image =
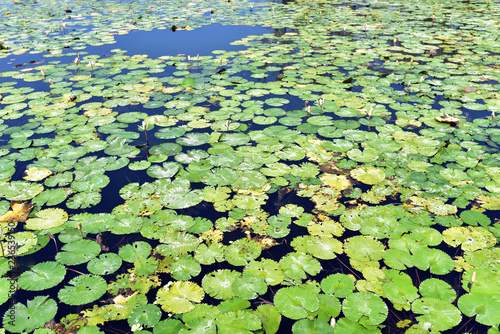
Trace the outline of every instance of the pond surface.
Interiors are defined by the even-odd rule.
[[[0,5],[0,215],[2,246],[0,293],[3,332],[68,333],[228,333],[498,333],[500,302],[499,287],[500,127],[498,3],[460,0],[452,5],[433,2],[336,1],[277,2],[253,1],[91,1],[60,2],[15,1]]]

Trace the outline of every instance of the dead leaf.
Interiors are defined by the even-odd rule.
[[[33,209],[33,205],[26,201],[11,201],[11,206],[12,210],[7,212],[0,217],[0,222],[26,222],[28,216]]]

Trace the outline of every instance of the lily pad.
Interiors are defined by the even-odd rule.
[[[348,295],[342,304],[342,310],[347,319],[365,325],[377,325],[383,322],[387,318],[388,312],[387,306],[379,296],[369,292],[361,292]]]
[[[13,307],[15,316],[11,319],[8,312],[4,315],[3,322],[4,327],[11,332],[16,333],[21,333],[27,331],[31,331],[36,328],[40,328],[47,322],[55,317],[57,310],[57,303],[52,299],[47,296],[36,296],[33,300],[28,300],[26,305],[17,302]]]
[[[84,305],[99,299],[106,291],[107,285],[105,280],[99,276],[91,275],[80,275],[69,281],[69,285],[59,291],[58,296],[62,302],[71,305]]]
[[[25,290],[32,291],[39,291],[43,290],[48,289],[57,285],[63,280],[66,274],[66,270],[64,266],[56,262],[41,262],[32,267],[30,271],[25,272],[20,276],[18,281],[19,287]]]
[[[316,311],[319,307],[319,301],[316,295],[309,292],[306,289],[298,287],[287,287],[279,290],[274,297],[274,304],[281,314],[291,319],[297,320],[299,319],[306,318],[310,312]]]
[[[38,230],[42,230],[54,228],[59,226],[65,223],[68,219],[68,214],[64,210],[57,208],[48,209],[42,210],[36,213],[37,218],[31,218],[27,220],[25,226],[27,229]]]

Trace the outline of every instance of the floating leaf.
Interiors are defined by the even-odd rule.
[[[320,262],[311,256],[311,255],[299,252],[295,252],[293,253],[289,253],[280,260],[280,265],[285,275],[292,279],[300,280],[307,278],[307,274],[313,276],[319,273],[322,268]]]
[[[438,249],[425,248],[421,248],[412,256],[412,260],[415,266],[421,270],[427,270],[429,269],[431,273],[435,274],[442,275],[446,274],[453,270],[453,262],[449,255],[442,251]]]
[[[412,311],[418,314],[423,314],[416,319],[421,323],[430,323],[431,328],[440,331],[448,330],[459,324],[462,318],[461,313],[455,306],[443,300],[431,298],[421,298],[413,302],[412,307]]]
[[[292,333],[303,334],[307,334],[334,333],[334,329],[328,322],[318,319],[311,320],[305,319],[301,319],[295,323],[292,327]]]
[[[420,294],[425,298],[435,298],[443,300],[450,303],[454,302],[456,298],[456,293],[454,289],[447,283],[439,279],[434,278],[430,278],[425,280],[420,284],[419,289]]]
[[[462,295],[458,301],[458,307],[466,316],[471,317],[476,317],[476,321],[484,325],[489,326],[497,327],[500,323],[500,319],[498,317],[500,310],[500,300],[492,295],[487,294],[475,293],[470,294],[466,294]]]
[[[174,262],[170,265],[170,273],[173,278],[177,280],[188,280],[198,275],[201,271],[201,267],[199,263],[190,255],[185,255],[180,257]]]
[[[27,331],[31,331],[36,328],[40,328],[47,322],[55,317],[57,310],[57,305],[55,301],[47,296],[37,296],[33,299],[27,301],[27,305],[16,303],[13,308],[13,313],[15,317],[10,318],[10,313],[6,312],[3,319],[3,324],[6,329],[14,333],[19,333]]]
[[[195,283],[187,281],[186,282],[179,281],[175,282],[171,282],[162,288],[157,292],[156,301],[161,306],[164,311],[176,314],[188,312],[194,308],[192,302],[197,303],[201,302],[205,294],[202,288]]]
[[[256,315],[248,311],[240,310],[239,311],[235,311],[223,313],[216,318],[216,322],[219,332],[226,333],[233,333],[237,332],[250,333],[261,328],[262,324],[260,318]]]
[[[0,222],[25,222],[27,218],[31,212],[33,208],[32,204],[26,201],[11,201],[11,204],[12,210],[5,212],[0,218]],[[8,206],[8,202],[4,202],[7,204]]]
[[[23,178],[28,181],[40,181],[49,176],[53,173],[46,167],[39,168],[35,167],[31,167],[26,170],[26,174]]]
[[[232,289],[235,295],[235,296],[239,297],[243,299],[251,300],[256,298],[260,295],[264,295],[267,290],[267,285],[264,279],[260,277],[252,276],[253,275],[244,274],[243,276],[236,279],[232,285]]]
[[[0,192],[7,200],[22,201],[31,199],[43,191],[44,188],[42,184],[33,183],[20,181],[13,181],[10,183],[0,183]]]
[[[53,209],[48,209],[42,210],[36,213],[37,218],[31,218],[26,221],[25,228],[35,230],[43,230],[52,228],[57,227],[65,223],[68,219],[68,214],[64,210],[56,208],[51,208]]]
[[[189,181],[185,179],[176,179],[172,182],[165,180],[159,187],[158,194],[159,192],[161,203],[165,206],[172,209],[181,209],[190,207],[198,204],[204,199],[205,195],[202,190],[191,190]]]
[[[348,276],[344,274],[334,274],[328,276],[321,281],[321,287],[324,292],[328,294],[332,294],[339,298],[344,298],[353,293],[354,289],[354,283],[352,279]]]
[[[319,301],[316,295],[312,294],[306,289],[298,287],[288,287],[286,288],[282,288],[274,295],[274,304],[281,314],[291,319],[297,320],[299,319],[306,318],[310,312],[316,311],[319,307]]]
[[[350,172],[351,176],[355,179],[366,184],[372,185],[380,183],[385,179],[385,173],[381,169],[370,167],[366,167],[368,168],[359,168],[355,169]]]
[[[208,274],[203,277],[202,284],[203,288],[211,297],[224,300],[232,298],[234,296],[234,292],[232,291],[231,287],[235,280],[241,276],[239,272],[226,269],[222,270],[218,270],[214,272]]]
[[[101,255],[98,257],[94,258],[88,262],[87,267],[90,272],[97,275],[106,275],[111,274],[115,272],[121,267],[122,263],[122,259],[117,254],[113,253],[106,253]]]
[[[80,264],[85,263],[94,258],[101,252],[101,247],[97,242],[90,240],[77,240],[77,241],[64,245],[59,253],[56,254],[56,261],[62,264],[69,265],[76,265]]]
[[[158,306],[149,304],[139,306],[133,310],[130,314],[128,318],[128,322],[131,327],[135,325],[139,325],[146,328],[153,327],[158,323],[161,318],[162,313]]]
[[[262,326],[266,334],[274,334],[278,332],[280,326],[281,320],[281,315],[274,305],[268,304],[262,304],[255,310],[255,314],[259,317],[262,323]]]
[[[261,249],[257,242],[253,240],[249,239],[239,239],[227,247],[225,251],[225,257],[226,261],[232,265],[237,266],[243,266],[252,260],[256,259],[261,254]]]
[[[455,247],[461,246],[462,250],[467,251],[473,251],[494,246],[496,243],[496,238],[492,233],[485,229],[481,227],[468,226],[466,227],[453,227],[449,228],[443,232],[443,240],[448,244]]]
[[[64,266],[56,262],[41,262],[32,267],[30,271],[25,272],[20,276],[18,281],[19,287],[25,290],[32,291],[39,291],[43,290],[48,289],[57,285],[63,280],[66,274],[66,270]]]
[[[128,262],[134,262],[136,258],[142,257],[146,258],[150,255],[152,248],[149,243],[142,241],[137,241],[132,244],[128,244],[120,248],[118,255],[125,261]]]
[[[9,249],[9,254],[12,255],[18,256],[28,252],[36,246],[38,238],[34,233],[30,232],[18,232],[9,235],[8,240],[5,236],[3,242],[2,240],[3,249],[6,254]],[[12,250],[12,247],[14,247],[15,251]]]
[[[107,285],[105,280],[99,276],[91,275],[80,275],[69,281],[70,286],[67,286],[59,291],[58,296],[61,301],[70,305],[84,305],[99,299],[106,291]]]
[[[378,296],[369,292],[359,292],[348,295],[342,304],[342,310],[346,318],[354,322],[357,322],[363,325],[377,325],[383,322],[387,318],[388,312],[388,308],[382,299]]]

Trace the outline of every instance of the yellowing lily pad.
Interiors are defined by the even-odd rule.
[[[357,180],[366,184],[372,185],[380,183],[385,179],[385,174],[383,170],[369,166],[365,168],[367,169],[362,168],[358,168],[351,171],[351,176]]]
[[[64,210],[57,208],[51,208],[49,209],[42,210],[36,213],[37,218],[31,218],[26,221],[25,227],[28,229],[37,230],[41,230],[53,228],[61,225],[65,223],[68,219],[68,214]]]
[[[44,167],[40,168],[36,167],[31,167],[26,170],[26,176],[24,176],[24,179],[30,181],[39,181],[51,175],[53,173],[48,168]]]
[[[325,184],[334,189],[339,191],[344,190],[352,186],[352,181],[345,176],[343,175],[339,175],[324,173],[326,174],[324,174],[320,176],[320,180]]]

